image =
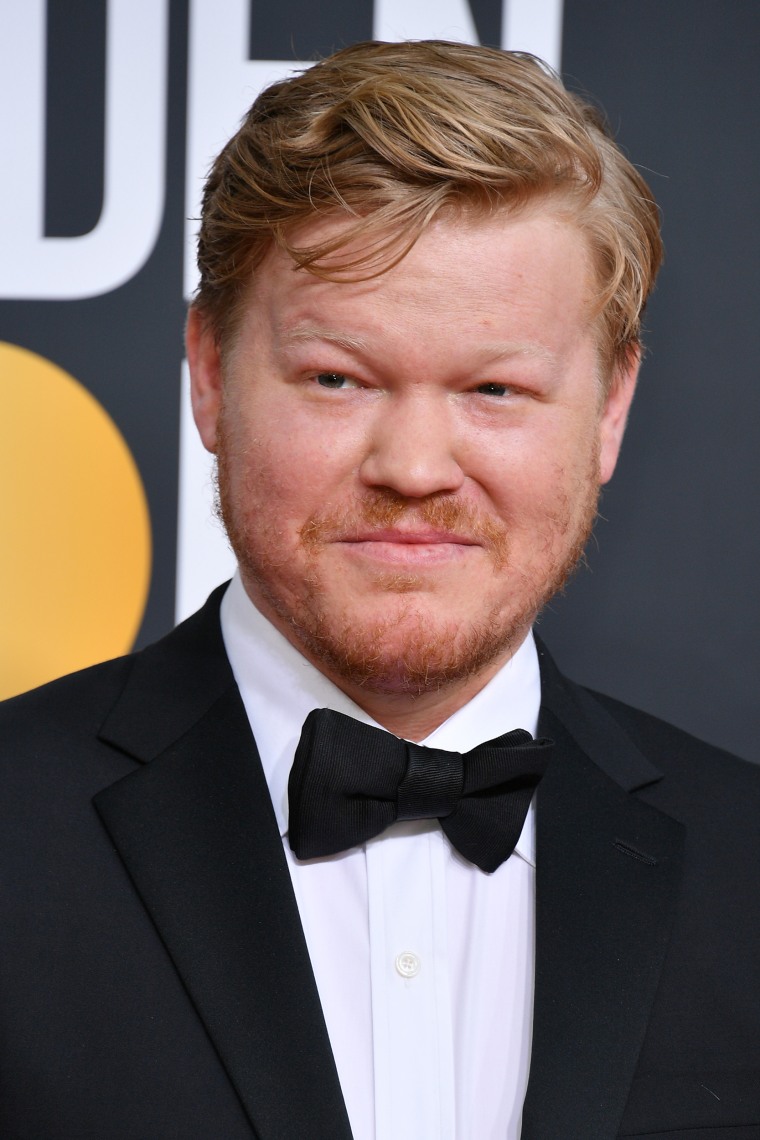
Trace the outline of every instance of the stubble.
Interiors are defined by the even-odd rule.
[[[217,471],[217,507],[239,563],[244,582],[276,619],[275,623],[306,657],[339,682],[372,693],[417,696],[451,687],[476,676],[503,659],[507,660],[518,647],[539,611],[565,584],[581,558],[595,521],[598,498],[598,462],[596,456],[585,478],[579,478],[573,494],[547,511],[536,539],[536,559],[529,567],[514,564],[508,525],[479,512],[453,494],[439,493],[422,500],[409,500],[389,490],[370,491],[344,511],[315,512],[301,528],[299,536],[300,574],[293,587],[294,561],[277,553],[283,547],[282,532],[254,516],[249,502],[236,501],[229,448],[223,431],[219,441]],[[379,571],[372,582],[373,592],[388,597],[388,617],[357,620],[347,607],[336,606],[334,581],[329,592],[323,576],[322,555],[331,542],[352,535],[399,525],[426,526],[467,536],[486,550],[491,573],[512,587],[478,619],[464,624],[441,613],[431,622],[429,600],[425,606],[419,602],[420,576],[410,572]],[[557,546],[560,554],[547,554]]]

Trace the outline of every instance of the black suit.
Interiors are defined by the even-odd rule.
[[[2,986],[0,994],[0,1135],[8,1140],[196,1140],[348,1140],[350,1133],[276,823],[245,713],[218,632],[218,592],[200,614],[140,654],[78,674],[5,704],[2,713]],[[523,1133],[526,1140],[593,1140],[625,1136],[734,1140],[760,1137],[760,771],[626,707],[565,682],[543,652],[542,732],[557,739],[559,755],[539,788],[537,825],[537,935],[534,1043]]]

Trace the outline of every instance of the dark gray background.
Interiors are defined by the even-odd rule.
[[[625,149],[648,177],[663,211],[666,263],[647,318],[647,355],[619,469],[604,497],[596,544],[589,547],[590,572],[580,573],[542,621],[541,631],[567,671],[581,680],[636,704],[752,759],[759,759],[760,606],[756,584],[760,544],[757,508],[760,434],[760,312],[760,238],[758,228],[760,167],[760,6],[752,0],[639,0],[635,3],[566,0],[562,71],[569,84],[595,93]]]
[[[756,516],[760,422],[757,388],[760,356],[758,198],[760,179],[760,7],[755,0],[628,0],[565,0],[563,70],[570,86],[593,94],[606,111],[626,152],[647,174],[663,210],[667,263],[647,318],[648,354],[619,470],[605,497],[588,565],[542,618],[539,629],[568,673],[756,760],[760,707],[757,697],[760,614],[754,579],[760,544]],[[158,244],[148,263],[132,281],[107,296],[77,302],[0,302],[0,337],[53,359],[88,385],[118,423],[140,466],[151,506],[156,564],[139,645],[171,626],[174,608],[179,376],[181,355],[187,0],[172,0],[166,214]],[[101,207],[105,0],[50,0],[46,229],[57,236],[86,232],[95,224]],[[251,0],[251,58],[306,58],[371,34],[372,0],[281,0],[277,5]],[[501,0],[471,0],[482,42],[500,43]]]

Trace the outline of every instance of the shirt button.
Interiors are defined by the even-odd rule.
[[[395,960],[395,968],[400,975],[405,978],[413,978],[419,973],[421,965],[419,958],[416,954],[407,951],[398,954]]]

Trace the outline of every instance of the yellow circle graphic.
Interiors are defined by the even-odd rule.
[[[0,698],[13,695],[63,674],[129,651],[140,626],[147,597],[151,567],[151,534],[148,507],[139,472],[125,440],[101,405],[77,380],[45,358],[11,344],[0,342]]]

